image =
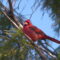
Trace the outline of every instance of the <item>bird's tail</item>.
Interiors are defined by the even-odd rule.
[[[60,41],[54,38],[47,36],[46,37],[46,38],[56,43],[60,44]]]

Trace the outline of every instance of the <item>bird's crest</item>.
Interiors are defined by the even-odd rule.
[[[29,19],[24,22],[30,23],[31,21]]]

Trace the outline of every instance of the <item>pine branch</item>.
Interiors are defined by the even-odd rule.
[[[6,13],[7,12],[2,11],[2,12],[12,24],[18,29],[19,29],[19,26],[10,18],[9,17]]]
[[[8,0],[10,11],[9,10],[10,16],[15,22],[19,27],[20,25],[19,21],[15,18],[14,13],[14,11],[11,0]]]
[[[34,47],[38,53],[42,58],[44,60],[45,59],[46,60],[46,56],[43,54],[41,49],[38,45],[34,44],[34,43],[25,33],[25,35],[28,39],[30,42]],[[6,13],[2,11],[3,13],[11,22],[17,29],[20,29],[20,27],[18,27],[18,26],[12,19],[11,21],[11,17],[10,19]]]
[[[25,35],[33,46],[34,46],[35,49],[42,58],[44,60],[45,59],[46,60],[46,56],[43,54],[41,49],[38,45],[34,44],[34,43],[25,33]],[[6,16],[9,21],[10,19],[10,21],[17,29],[21,29],[20,28],[9,16],[6,14],[7,13],[2,11],[5,16]],[[22,27],[21,28],[23,28],[23,26],[21,24]]]
[[[54,59],[56,60],[57,58],[57,54],[56,54],[49,49],[41,42],[40,43],[43,47],[45,50],[46,48],[45,52]]]

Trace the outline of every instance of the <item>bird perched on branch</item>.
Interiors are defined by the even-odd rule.
[[[55,39],[56,38],[53,38],[47,35],[40,29],[33,25],[29,19],[25,21],[23,25],[23,32],[31,38],[31,40],[35,41],[40,40],[46,40],[47,39],[59,44],[60,44],[60,41]]]

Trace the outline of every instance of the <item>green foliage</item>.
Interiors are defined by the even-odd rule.
[[[60,60],[60,52],[58,55],[58,60]]]
[[[26,37],[24,36],[24,34],[21,29],[19,30],[18,29],[10,29],[10,30],[5,30],[6,35],[4,36],[3,35],[2,36],[0,35],[0,38],[1,40],[0,40],[0,58],[1,60],[28,60],[28,59],[32,59],[34,56],[36,60],[36,58],[39,59],[40,58],[37,52],[34,50],[34,47],[31,45],[31,43],[29,43],[29,41],[26,39]],[[38,55],[38,57],[35,56]],[[34,51],[34,52],[33,51]],[[34,53],[34,54],[33,54]]]
[[[2,30],[9,29],[9,27],[11,24],[9,20],[2,14],[0,14],[0,29]]]
[[[1,60],[4,60],[6,58],[6,60],[8,59],[9,60],[10,57],[13,59],[13,58],[17,60],[20,60],[21,59],[21,60],[25,60],[27,53],[28,53],[28,50],[29,50],[28,47],[25,46],[28,46],[27,44],[29,43],[26,41],[26,38],[24,38],[23,34],[24,35],[21,30],[13,29],[12,30],[6,31],[6,36],[0,36],[0,39],[3,39],[0,41],[0,58],[1,58]],[[4,58],[4,59],[3,59]]]

